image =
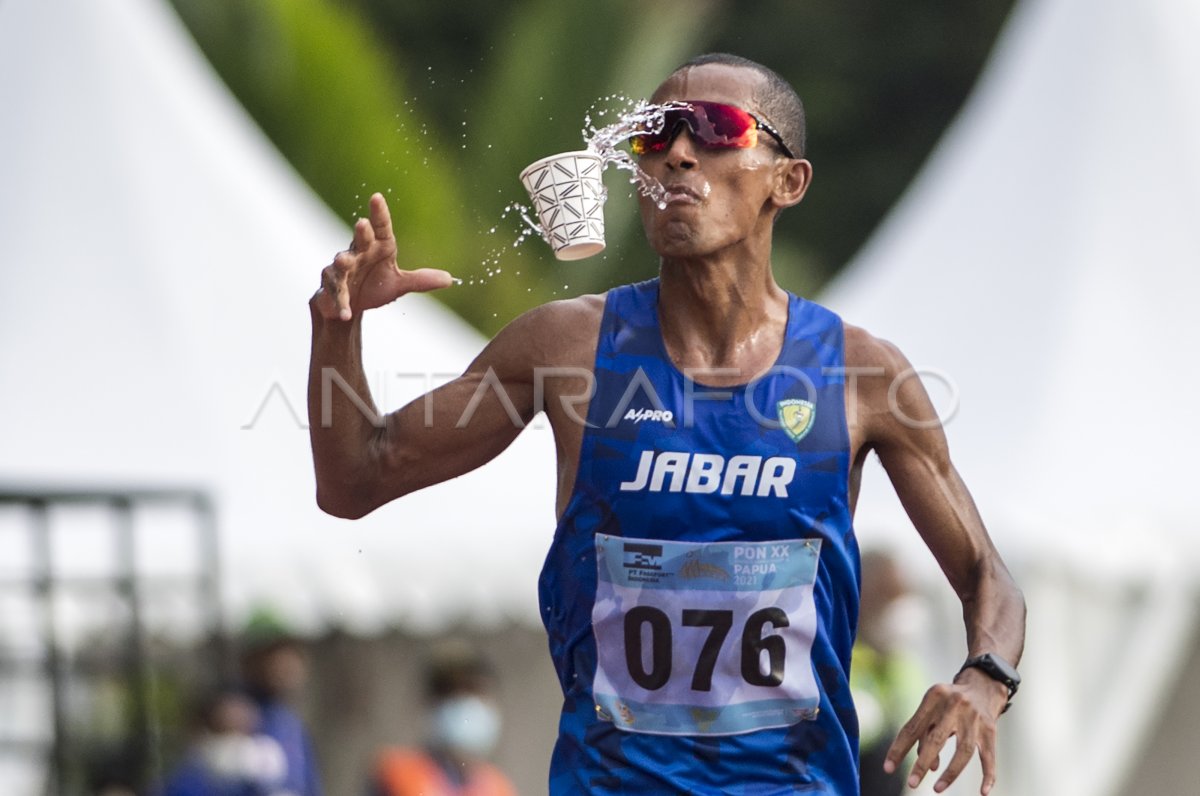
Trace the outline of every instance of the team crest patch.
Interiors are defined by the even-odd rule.
[[[812,428],[815,418],[815,406],[813,402],[800,399],[786,399],[778,402],[777,407],[778,416],[783,429],[793,441],[797,442],[804,438]]]

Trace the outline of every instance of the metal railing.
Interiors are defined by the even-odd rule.
[[[164,644],[151,645],[151,633],[164,631],[147,618],[147,609],[165,596],[181,597],[195,614],[193,631],[199,633],[188,654],[212,657],[205,667],[220,673],[228,659],[221,631],[218,537],[214,504],[205,492],[195,489],[126,489],[6,488],[0,484],[0,696],[25,704],[25,713],[0,720],[0,756],[34,774],[41,768],[44,796],[66,796],[85,792],[97,774],[89,769],[88,750],[95,745],[77,703],[102,686],[117,690],[121,707],[106,717],[111,732],[114,723],[128,784],[138,789],[162,777],[164,700],[156,689],[163,668]],[[156,531],[155,522],[142,516],[147,508],[181,509],[190,529],[192,550],[180,552],[194,565],[186,572],[157,573],[139,553],[139,545]],[[110,566],[82,574],[64,566],[62,550],[74,550],[72,534],[80,532],[69,511],[78,507],[100,510],[100,534]],[[114,615],[86,629],[90,635],[82,643],[60,607],[67,598],[81,605],[109,604]],[[5,597],[16,597],[5,612],[2,607]]]

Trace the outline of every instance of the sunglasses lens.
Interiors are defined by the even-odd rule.
[[[735,106],[716,103],[694,102],[694,113],[705,120],[703,128],[697,131],[700,138],[709,146],[736,148],[753,147],[757,140],[756,119],[748,112]]]
[[[631,138],[631,151],[638,156],[661,151],[667,147],[673,139],[680,123],[685,123],[696,141],[703,147],[715,149],[753,147],[757,141],[757,123],[751,114],[735,106],[699,101],[693,101],[679,107],[671,107],[664,112],[664,124],[659,132],[639,135]]]
[[[634,154],[639,156],[649,153],[658,152],[666,148],[672,140],[680,122],[684,121],[693,127],[688,118],[692,113],[689,109],[682,107],[675,107],[664,110],[664,120],[660,131],[637,135],[631,139],[631,148]]]
[[[663,142],[655,142],[656,136],[646,134],[634,136],[630,141],[630,146],[634,155],[641,156],[647,153],[660,150],[663,146]]]

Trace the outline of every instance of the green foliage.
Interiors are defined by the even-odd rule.
[[[376,189],[385,193],[397,218],[404,219],[402,243],[406,257],[416,264],[434,264],[461,259],[464,237],[458,214],[448,211],[459,204],[460,184],[444,149],[432,144],[431,124],[404,92],[404,71],[373,33],[370,25],[354,9],[323,0],[263,0],[245,5],[237,0],[176,0],[182,17],[214,60],[222,77],[301,175],[347,223],[365,212],[367,198]]]
[[[579,263],[559,264],[536,238],[514,249],[521,222],[504,207],[527,200],[516,176],[523,166],[544,155],[581,146],[585,115],[622,105],[610,96],[645,97],[673,67],[701,51],[732,51],[770,65],[794,83],[807,104],[816,181],[803,205],[784,214],[777,227],[774,263],[782,284],[810,294],[849,259],[910,180],[965,97],[1013,0],[985,0],[966,6],[946,0],[723,0],[459,0],[448,4],[401,0],[172,0],[219,72],[282,152],[331,207],[348,221],[362,212],[369,192],[382,190],[391,204],[404,266],[446,266],[467,284],[435,294],[488,334],[523,310],[552,298],[592,291],[655,274],[656,258],[644,243],[626,175],[609,170],[606,213],[609,247],[603,255]]]

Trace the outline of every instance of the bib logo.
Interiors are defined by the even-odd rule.
[[[798,442],[804,438],[811,430],[814,422],[816,409],[814,403],[800,399],[786,399],[778,402],[777,409],[779,420],[783,429],[793,441]]]

